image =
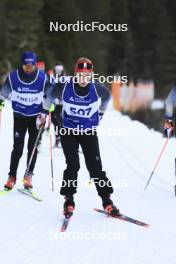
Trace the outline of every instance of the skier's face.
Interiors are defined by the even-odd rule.
[[[29,74],[33,72],[35,69],[35,65],[29,64],[24,65],[22,66],[25,73]]]
[[[55,74],[59,75],[57,76],[62,76],[64,72],[64,68],[63,65],[56,65],[54,69],[55,70]]]
[[[86,87],[91,80],[92,76],[92,73],[83,72],[81,73],[77,73],[76,75],[78,82],[79,86],[82,87]]]

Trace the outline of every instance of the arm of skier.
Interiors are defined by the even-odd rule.
[[[62,95],[64,84],[60,83],[56,84],[51,84],[47,81],[46,81],[44,94],[43,107],[43,111],[47,113],[47,115],[53,103],[54,105],[58,104],[58,100],[59,100],[61,104]]]
[[[62,90],[60,89],[58,89],[57,85],[54,83],[50,83],[48,78],[45,83],[44,91],[44,95],[42,105],[43,106],[41,114],[37,117],[36,124],[36,125],[38,129],[43,125],[45,124],[47,115],[48,115],[51,109],[53,109],[53,105],[55,105],[55,102],[58,97],[61,97]]]
[[[98,96],[100,100],[100,105],[99,112],[100,120],[101,120],[107,108],[109,101],[111,97],[111,94],[109,90],[106,86],[99,83],[100,82],[95,82],[95,85]]]
[[[5,83],[4,83],[0,89],[0,111],[2,110],[5,105],[5,101],[6,99],[10,100],[11,96],[12,90],[9,78],[9,75],[6,79]]]
[[[11,99],[12,88],[11,87],[9,75],[6,79],[5,83],[3,84],[0,90],[0,100]]]
[[[173,122],[174,113],[174,109],[176,105],[176,88],[174,87],[169,94],[165,101],[165,113],[164,130],[164,134],[166,137],[170,137],[172,136],[174,131]]]

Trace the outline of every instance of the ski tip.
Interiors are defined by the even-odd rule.
[[[149,228],[151,226],[149,224],[145,224],[144,227]]]

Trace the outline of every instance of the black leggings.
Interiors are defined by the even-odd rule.
[[[64,153],[66,160],[67,167],[64,172],[63,177],[64,183],[63,183],[60,191],[61,195],[72,195],[76,193],[76,187],[73,181],[77,181],[78,173],[80,166],[78,149],[80,144],[81,146],[85,160],[86,166],[89,172],[91,178],[94,178],[95,185],[99,196],[106,197],[112,193],[113,193],[113,189],[109,180],[106,176],[106,172],[102,170],[102,164],[100,155],[98,138],[96,134],[92,135],[75,135],[71,134],[71,135],[65,134],[67,135],[61,135],[61,142]],[[102,186],[99,181],[104,181]]]
[[[38,131],[36,127],[36,116],[32,117],[16,117],[14,116],[14,142],[13,149],[11,154],[11,158],[9,175],[16,177],[17,173],[17,171],[20,159],[23,153],[24,144],[26,132],[28,131],[29,137],[28,141],[28,145],[27,164],[28,164],[34,145],[35,142],[37,137]],[[29,169],[30,172],[33,172],[35,165],[37,157],[37,150],[36,148],[31,165]]]

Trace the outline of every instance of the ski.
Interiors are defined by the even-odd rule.
[[[61,227],[60,232],[65,232],[69,224],[70,220],[72,216],[73,215],[69,215],[66,217],[65,215],[62,226]]]
[[[42,199],[34,192],[30,190],[22,188],[23,189],[17,189],[19,192],[32,198],[33,199],[37,200],[38,201],[42,201]]]
[[[18,189],[16,190],[34,199],[38,201],[42,201],[42,198],[41,198],[34,192],[30,190],[24,189],[25,188],[21,189]],[[4,190],[6,189],[0,191],[0,196],[3,196],[10,193],[15,191],[15,189],[9,190]]]
[[[106,216],[122,220],[128,222],[141,226],[146,227],[146,228],[149,227],[149,224],[147,224],[138,220],[135,219],[127,216],[123,214],[121,214],[118,216],[112,216],[104,210],[99,209],[95,208],[94,209],[95,211],[106,215]]]
[[[2,196],[10,193],[14,190],[4,190],[6,189],[0,191],[0,196]]]

